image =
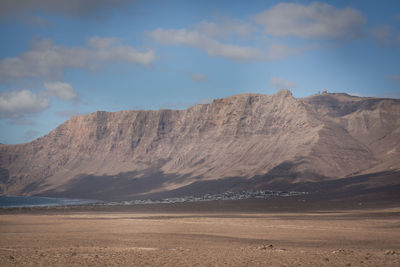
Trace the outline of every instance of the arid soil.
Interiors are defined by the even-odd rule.
[[[131,209],[99,210],[87,208],[69,209],[2,211],[0,215],[0,266],[98,266],[102,265],[135,266],[400,266],[400,207],[335,210],[271,211],[240,211],[212,212],[196,211],[190,212],[172,208],[161,211],[150,207],[139,210]],[[208,205],[216,204],[211,201]]]

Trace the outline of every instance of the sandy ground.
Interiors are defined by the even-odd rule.
[[[0,266],[157,266],[400,266],[400,208],[353,210],[318,212],[267,212],[263,213],[229,212],[208,213],[202,212],[149,212],[69,211],[53,213],[38,212],[9,214],[3,212],[0,216]]]

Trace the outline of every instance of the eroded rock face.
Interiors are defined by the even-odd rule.
[[[267,183],[276,180],[292,183],[343,177],[356,173],[400,168],[400,100],[351,97],[344,94],[328,94],[312,96],[304,99],[295,99],[289,91],[283,90],[274,95],[244,94],[215,100],[210,104],[202,104],[183,110],[133,111],[109,112],[99,111],[91,114],[72,117],[47,135],[29,143],[14,145],[0,145],[0,185],[4,194],[40,194],[85,197],[109,198],[116,194],[128,198],[150,193],[177,189],[195,182],[236,177],[251,181],[252,177],[270,174]]]

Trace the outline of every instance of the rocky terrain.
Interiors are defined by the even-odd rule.
[[[335,187],[334,181],[339,181],[340,188],[353,188],[370,192],[380,188],[386,188],[396,192],[400,187],[400,100],[392,99],[354,97],[346,94],[322,94],[296,100],[288,90],[283,90],[273,95],[245,94],[215,100],[209,104],[199,104],[184,110],[132,111],[108,112],[103,111],[73,117],[48,134],[29,143],[14,145],[0,144],[0,185],[2,194],[56,196],[113,200],[124,200],[146,198],[150,196],[171,197],[209,193],[214,194],[232,190],[291,190],[312,191],[325,185]]]

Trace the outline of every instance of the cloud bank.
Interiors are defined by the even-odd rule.
[[[325,3],[313,2],[308,5],[304,5],[296,3],[281,3],[276,5],[270,9],[264,11],[254,17],[254,21],[264,26],[264,32],[273,36],[286,37],[294,37],[318,39],[322,38],[333,39],[356,39],[362,37],[362,27],[367,21],[361,12],[351,7],[343,8],[337,8]]]
[[[36,77],[48,79],[61,79],[64,75],[66,68],[74,68],[90,70],[94,70],[100,68],[106,64],[123,62],[135,64],[148,65],[152,63],[156,58],[155,52],[149,49],[143,53],[130,46],[121,45],[118,39],[114,38],[109,38],[93,37],[88,40],[86,47],[67,47],[54,44],[50,39],[43,40],[33,45],[30,51],[25,52],[16,57],[0,59],[0,83],[9,78],[34,78]]]
[[[237,61],[267,61],[283,59],[291,55],[300,54],[305,50],[318,47],[317,45],[298,47],[292,47],[284,43],[283,37],[295,37],[313,41],[340,40],[349,40],[361,38],[363,34],[363,27],[367,21],[361,12],[353,8],[337,8],[325,3],[314,2],[308,5],[293,3],[281,3],[253,16],[251,21],[247,21],[224,18],[218,22],[202,21],[197,24],[185,28],[175,29],[167,29],[159,28],[149,33],[154,40],[165,45],[183,45],[196,48],[205,52],[210,56],[218,56]],[[256,34],[260,34],[259,27],[264,29],[263,33],[267,38],[264,44],[258,46],[238,45],[237,39],[243,38],[253,38]]]

